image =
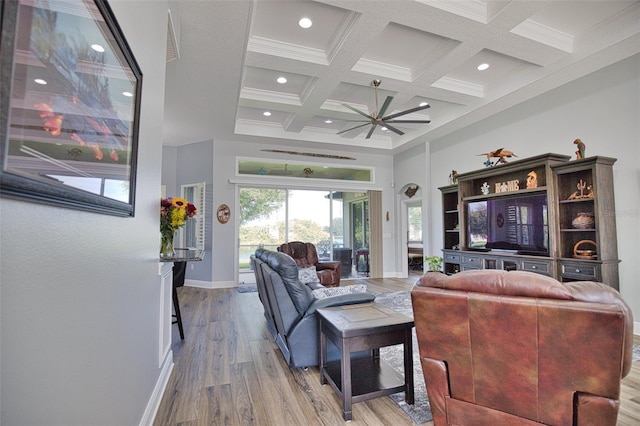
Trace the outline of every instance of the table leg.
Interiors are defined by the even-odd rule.
[[[405,387],[405,401],[409,404],[414,404],[414,389],[413,362],[412,339],[412,329],[410,328],[405,331],[404,356],[404,365]]]
[[[342,386],[343,408],[343,418],[346,422],[352,420],[352,393],[351,370],[350,344],[349,339],[343,339],[342,343],[341,366],[341,380]]]
[[[182,321],[179,304],[176,286],[173,286],[173,292],[172,296],[176,320],[171,322],[174,324],[178,324],[179,331],[181,339],[182,340],[184,340],[184,333]]]
[[[319,356],[320,362],[320,381],[321,385],[326,385],[327,381],[325,377],[325,373],[327,348],[327,339],[325,335],[322,331],[322,319],[320,319],[319,323],[320,349],[319,347],[320,352]]]

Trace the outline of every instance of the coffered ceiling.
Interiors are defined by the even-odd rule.
[[[560,86],[640,52],[640,1],[573,1],[569,0],[537,1],[510,0],[500,1],[460,0],[304,1],[300,0],[212,1],[179,0],[172,14],[179,58],[167,63],[165,145],[178,145],[212,139],[272,142],[288,145],[335,149],[400,151],[426,140],[434,140]],[[394,98],[385,114],[392,114],[428,102],[431,108],[397,118],[412,120],[431,120],[430,124],[394,124],[403,136],[377,126],[368,140],[369,124],[341,134],[336,133],[362,123],[351,121],[365,118],[342,105],[346,103],[370,115],[377,111],[373,79],[382,81],[377,93],[380,106],[388,95]],[[305,16],[313,21],[307,30],[297,24]],[[478,71],[479,64],[489,64],[489,69]],[[286,83],[277,83],[277,77],[286,77]]]

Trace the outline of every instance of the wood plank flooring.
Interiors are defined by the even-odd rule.
[[[239,293],[234,289],[219,289],[211,290],[181,286],[178,290],[186,340],[181,340],[174,324],[172,347],[175,365],[154,422],[154,426],[191,425],[344,425],[340,401],[329,385],[320,385],[318,368],[289,369],[266,328],[263,312],[257,293]],[[353,405],[353,425],[413,425],[413,420],[387,396]],[[622,382],[621,403],[618,426],[640,425],[640,362],[635,362],[631,372]],[[375,292],[409,290],[416,279],[414,275],[407,279],[367,279],[353,280],[348,283],[364,283]],[[431,421],[424,426],[434,425]]]

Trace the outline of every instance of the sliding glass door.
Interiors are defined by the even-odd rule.
[[[285,242],[296,241],[310,242],[315,244],[320,260],[336,260],[342,263],[342,277],[347,278],[354,272],[353,263],[357,249],[366,248],[369,243],[368,214],[368,200],[365,193],[348,193],[333,191],[286,189],[240,188],[240,224],[239,233],[240,245],[239,268],[241,273],[249,270],[249,256],[259,247],[276,250],[279,245]]]

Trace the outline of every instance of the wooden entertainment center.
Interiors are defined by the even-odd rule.
[[[550,153],[457,175],[457,184],[441,187],[444,233],[443,255],[445,272],[449,274],[471,269],[497,269],[530,271],[550,276],[564,282],[585,280],[602,282],[619,290],[617,242],[612,168],[617,159],[599,156],[575,160],[565,155]]]

